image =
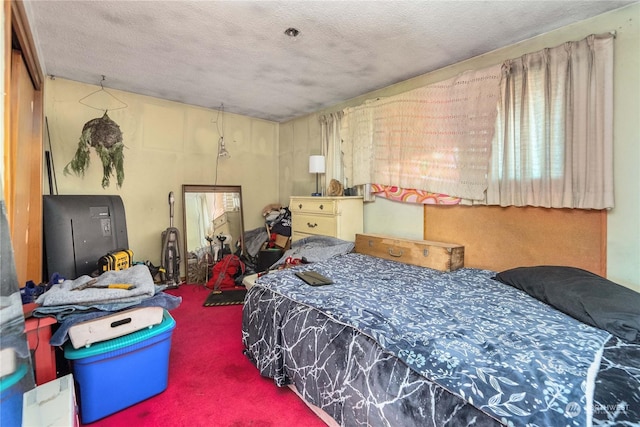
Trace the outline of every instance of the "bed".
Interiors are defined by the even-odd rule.
[[[246,354],[263,376],[272,378],[277,386],[291,386],[309,404],[319,409],[330,425],[400,426],[520,425],[541,426],[631,425],[640,421],[640,341],[638,317],[633,311],[639,295],[581,268],[555,267],[552,272],[532,266],[495,270],[469,266],[452,271],[442,271],[371,256],[362,247],[353,252],[267,274],[259,278],[247,293],[243,313],[243,342]],[[597,320],[604,318],[600,328],[567,314],[577,308],[563,305],[564,291],[545,301],[558,288],[557,275],[589,281],[589,286],[578,286],[568,301],[584,298],[586,306],[601,307],[593,289],[609,300],[621,299],[623,318],[607,322],[609,313],[595,313]],[[334,280],[332,286],[308,287],[293,274],[301,270],[314,270]],[[608,297],[613,289],[621,295]]]

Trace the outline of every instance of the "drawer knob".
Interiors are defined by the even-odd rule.
[[[323,206],[322,203],[319,207],[320,210],[323,210]]]
[[[308,221],[307,225],[309,228],[313,228],[317,227],[317,223],[313,223],[313,224],[309,222]]]
[[[393,250],[393,248],[389,248],[389,255],[395,257],[401,257],[403,255],[403,251],[401,249],[398,253],[394,253]]]
[[[300,204],[298,205],[299,209],[302,209],[302,206],[304,205]]]

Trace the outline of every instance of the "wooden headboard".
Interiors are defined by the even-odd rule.
[[[606,211],[567,209],[551,209],[530,207],[466,206],[444,206],[424,205],[424,239],[459,244],[464,246],[464,263],[466,267],[484,268],[497,271],[520,266],[549,265],[565,265],[581,268],[606,277]]]

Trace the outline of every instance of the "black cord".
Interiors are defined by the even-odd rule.
[[[36,335],[36,344],[32,350],[35,353],[39,346],[40,342],[40,335],[39,331],[40,327],[40,323],[41,319],[39,318],[37,318],[37,322],[35,331]]]
[[[55,171],[55,167],[53,157],[53,153],[52,149],[50,133],[48,121],[48,117],[45,116],[45,124],[50,156],[51,169],[48,168],[49,173],[49,177],[50,193],[56,195],[58,194],[57,179]],[[52,192],[54,188],[56,192]],[[53,185],[51,184],[53,180]]]
[[[218,179],[218,174],[220,155],[220,149],[224,141],[224,105],[225,104],[221,103],[220,109],[217,110],[217,114],[215,122],[216,126],[219,136],[216,153],[216,163],[214,181],[214,185],[217,185]],[[215,204],[214,207],[215,210]]]

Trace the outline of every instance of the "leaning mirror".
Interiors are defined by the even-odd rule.
[[[185,246],[187,283],[205,284],[211,276],[211,267],[226,254],[232,253],[238,255],[243,254],[243,233],[244,233],[241,186],[183,185],[183,196],[184,240]]]

